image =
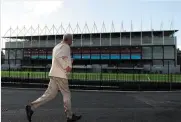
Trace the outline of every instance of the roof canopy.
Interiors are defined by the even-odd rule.
[[[75,38],[78,38],[82,36],[84,39],[84,37],[88,37],[92,36],[93,37],[97,37],[99,38],[101,33],[101,37],[103,38],[104,37],[109,37],[111,33],[111,37],[120,37],[120,33],[122,37],[129,37],[131,35],[133,37],[140,37],[141,35],[144,36],[151,36],[153,34],[155,36],[162,36],[164,33],[164,36],[170,36],[174,34],[174,33],[178,31],[179,30],[159,30],[157,31],[140,31],[124,32],[126,31],[122,32],[111,32],[107,33],[109,32],[97,33],[85,33],[73,34],[74,39]],[[54,40],[55,38],[57,39],[61,39],[63,38],[63,34],[58,34],[60,35],[40,35],[24,36],[6,36],[2,38],[5,38],[18,39],[35,40]]]

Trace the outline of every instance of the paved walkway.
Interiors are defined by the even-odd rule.
[[[111,92],[112,93],[104,92],[91,92],[86,91],[82,92],[72,92],[73,110],[77,113],[83,115],[83,118],[78,122],[181,122],[181,92],[137,92],[133,93],[129,92],[119,92],[115,93]],[[2,122],[27,122],[24,107],[27,103],[35,99],[41,95],[45,90],[22,90],[14,89],[2,88],[2,111]],[[37,109],[33,117],[33,122],[65,122],[65,118],[63,110],[62,98],[60,93],[55,99]]]

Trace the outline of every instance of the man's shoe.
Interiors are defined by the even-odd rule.
[[[71,119],[67,118],[67,122],[74,122],[81,119],[82,116],[80,115],[81,116],[74,115],[76,114],[73,114]]]
[[[31,118],[34,112],[32,111],[34,110],[32,110],[30,105],[27,105],[26,108],[26,112],[28,121],[31,122]]]

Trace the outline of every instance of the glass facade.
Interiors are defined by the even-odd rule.
[[[146,60],[151,60],[153,64],[165,64],[165,60],[170,60],[173,64],[176,60],[176,38],[173,36],[164,36],[160,35],[152,36],[151,32],[146,34],[138,32],[140,33],[133,33],[130,38],[130,33],[120,34],[122,33],[106,33],[84,34],[78,34],[73,36],[72,54],[72,58],[76,60],[133,60],[137,60],[141,61]],[[39,59],[45,60],[45,59],[50,61],[52,58],[52,48],[60,41],[60,37],[56,36],[48,37],[36,37],[36,39],[32,37],[31,40],[28,41],[24,39],[20,41],[16,41],[6,42],[5,58],[6,60],[10,59],[10,64],[14,60],[19,60],[14,63],[20,63],[23,58],[26,58],[34,60]],[[8,50],[10,47],[16,49],[12,49]]]

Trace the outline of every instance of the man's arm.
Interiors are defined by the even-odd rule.
[[[72,70],[72,65],[70,64],[68,65],[67,65],[65,69],[67,72],[71,72]],[[67,56],[63,56],[62,59],[67,62],[70,62],[67,60],[69,60]],[[72,63],[72,62],[71,61],[71,63]]]
[[[70,47],[65,46],[61,47],[61,49],[62,50],[58,51],[57,56],[57,60],[58,60],[60,64],[63,68],[64,69],[68,72],[71,72],[72,68],[72,63],[70,53]]]

